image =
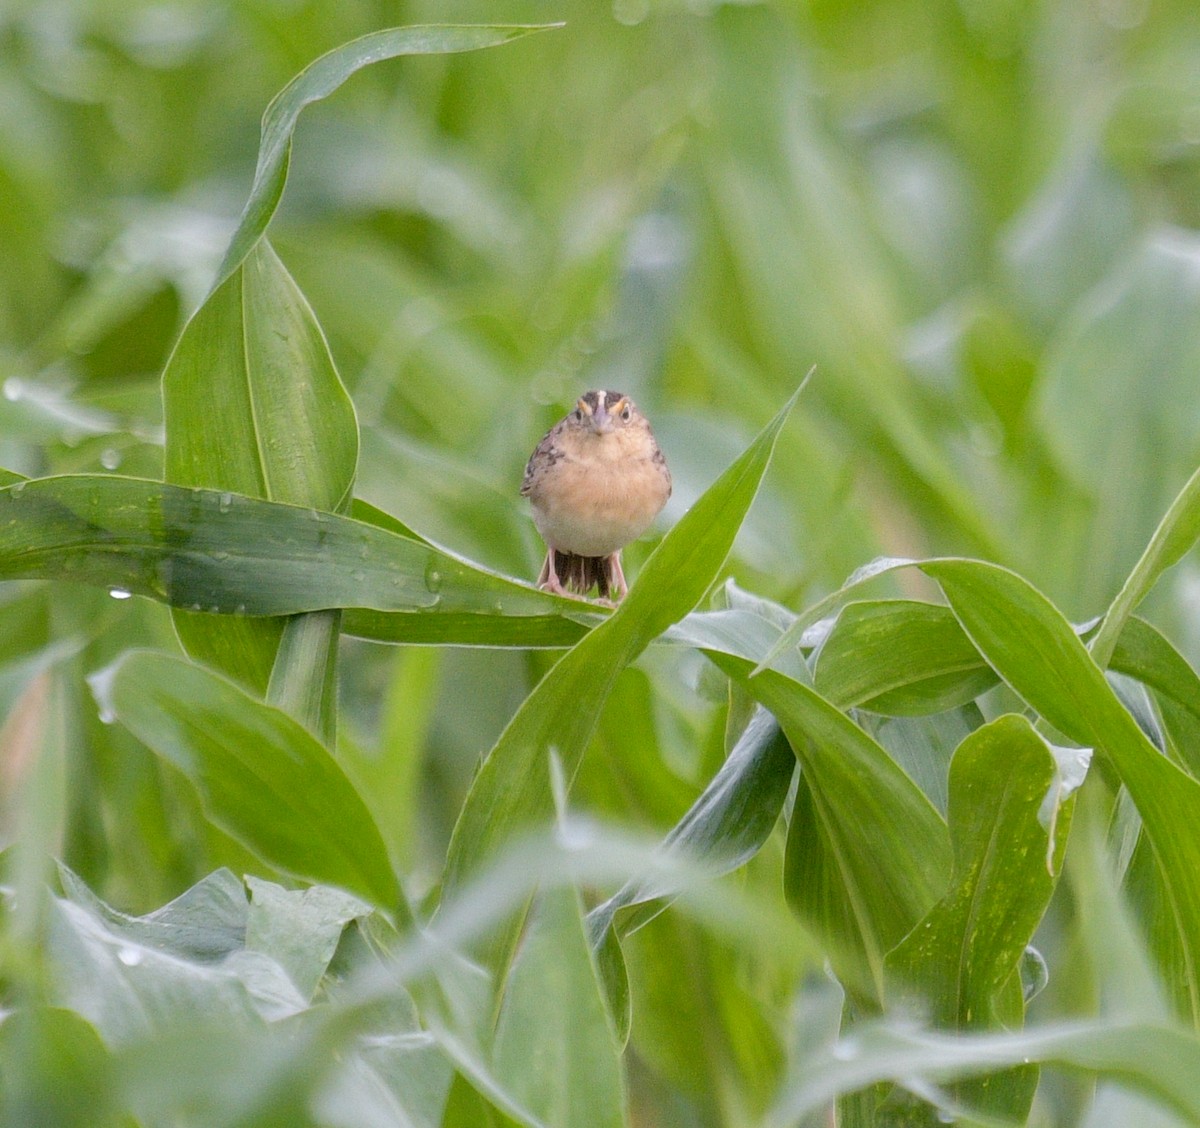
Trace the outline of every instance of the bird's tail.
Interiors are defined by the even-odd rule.
[[[555,567],[560,584],[566,589],[585,596],[594,586],[598,589],[599,597],[605,599],[617,588],[616,555],[592,557],[568,553],[560,550],[555,553]],[[550,558],[547,554],[538,582],[539,586],[545,584],[549,578]]]

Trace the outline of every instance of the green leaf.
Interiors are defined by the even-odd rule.
[[[715,580],[767,468],[776,439],[800,393],[803,383],[743,454],[715,482],[657,546],[620,607],[565,655],[528,696],[480,768],[461,812],[452,837],[442,884],[452,891],[518,833],[547,819],[552,811],[549,759],[552,749],[561,760],[567,780],[572,779],[615,678],[651,642],[696,605]]]
[[[778,725],[767,711],[758,709],[720,769],[697,800],[663,840],[663,850],[678,852],[710,869],[714,876],[739,868],[758,852],[778,821],[796,766],[796,758]],[[628,980],[614,923],[617,912],[637,905],[640,910],[622,921],[621,933],[628,934],[651,920],[680,889],[660,879],[656,882],[630,882],[588,914],[587,928],[622,1043],[628,1038],[630,1016]]]
[[[1154,852],[1181,944],[1181,988],[1189,1001],[1190,1019],[1200,1022],[1200,846],[1192,831],[1200,822],[1200,786],[1157,751],[1122,705],[1070,625],[1044,596],[1016,574],[994,565],[964,560],[942,560],[921,565],[941,586],[965,630],[999,675],[1055,728],[1079,744],[1102,751],[1117,772],[1138,809]]]
[[[496,1030],[494,1050],[494,1075],[516,1098],[550,1128],[570,1128],[582,1124],[620,1128],[625,1124],[623,1085],[616,1038],[603,999],[598,975],[585,933],[578,893],[567,886],[539,894],[508,977]]]
[[[173,484],[227,491],[333,511],[348,507],[357,460],[358,432],[353,406],[337,373],[315,316],[273,250],[262,240],[210,296],[185,327],[163,374],[163,393],[166,428],[165,479]],[[201,618],[177,609],[174,622],[188,652],[260,692],[265,690],[279,643],[281,624]]]
[[[230,682],[193,664],[144,650],[128,654],[93,681],[102,710],[129,728],[142,742],[184,774],[196,788],[208,817],[267,863],[299,878],[339,886],[393,912],[401,909],[401,894],[380,834],[366,806],[333,758],[299,723],[278,710],[253,699]]]
[[[400,27],[378,31],[350,41],[322,55],[293,78],[270,102],[263,116],[258,162],[250,195],[217,276],[218,286],[234,273],[260,241],[281,198],[287,178],[292,136],[298,117],[305,107],[330,96],[355,72],[370,64],[401,56],[446,54],[469,51],[505,43],[560,24],[521,26],[485,25]]]
[[[550,594],[475,566],[444,551],[380,527],[335,514],[249,498],[230,491],[187,489],[139,479],[83,475],[38,479],[0,489],[0,579],[54,579],[93,584],[117,592],[143,595],[181,607],[233,615],[284,615],[341,607],[365,609],[347,617],[350,631],[386,641],[454,642],[484,645],[562,645],[587,629],[563,615],[594,621],[604,613],[601,608]]]
[[[60,999],[92,1023],[109,1046],[124,1047],[189,1023],[220,1022],[232,1029],[259,1029],[264,1020],[294,1016],[305,1004],[280,967],[268,959],[203,961],[181,955],[173,944],[164,948],[132,935],[106,914],[73,901],[54,900],[48,926],[47,953]]]
[[[827,1107],[837,1097],[887,1080],[898,1084],[943,1083],[1025,1064],[1055,1065],[1107,1077],[1146,1093],[1193,1123],[1200,1123],[1200,1043],[1193,1035],[1162,1025],[1075,1024],[1031,1031],[970,1036],[941,1034],[883,1025],[859,1026],[847,1037],[807,1059],[785,1086],[765,1123],[771,1128],[790,1126]]]
[[[1127,620],[1115,647],[1109,665],[1110,670],[1132,677],[1154,691],[1167,728],[1175,733],[1174,749],[1182,764],[1194,776],[1200,776],[1200,678],[1188,662],[1155,627],[1140,618],[1132,617]]]
[[[956,750],[950,772],[949,827],[954,854],[954,872],[949,890],[907,937],[886,958],[891,1000],[908,999],[937,1026],[961,1029],[1001,1027],[1000,995],[1006,989],[1020,998],[1016,970],[1053,893],[1070,822],[1071,800],[1051,793],[1060,769],[1049,747],[1023,717],[1009,713],[971,734]],[[1026,1069],[988,1078],[958,1095],[970,1103],[1013,1118],[1026,1116],[1037,1073]]]
[[[0,1114],[8,1125],[53,1125],[57,1128],[126,1128],[132,1122],[117,1108],[115,1070],[108,1050],[92,1025],[70,1010],[39,1006],[10,1011],[0,1025]]]
[[[1133,612],[1150,591],[1163,573],[1180,561],[1200,537],[1200,470],[1196,470],[1176,497],[1156,529],[1146,548],[1107,611],[1099,630],[1092,640],[1089,648],[1097,664],[1102,668],[1106,667]]]
[[[964,704],[996,684],[996,678],[947,607],[910,600],[889,600],[848,604],[843,608],[819,652],[813,678],[818,691],[842,708],[861,707],[880,714],[917,715],[939,712]]]
[[[775,715],[802,766],[800,785],[790,823],[785,878],[787,896],[807,926],[822,940],[847,989],[865,1002],[882,998],[885,954],[921,919],[944,889],[952,868],[946,825],[927,798],[873,739],[815,691],[770,669],[752,676],[753,663],[711,651],[713,661]]]
[[[324,337],[309,306],[273,250],[265,242],[258,245],[235,274],[213,293],[185,328],[163,375],[163,390],[167,427],[166,474],[172,484],[227,490],[336,512],[348,503],[359,448],[354,408],[337,374]]]
[[[680,821],[665,836],[662,846],[665,851],[678,851],[691,860],[712,869],[713,875],[738,869],[757,853],[777,823],[796,767],[796,758],[776,722],[768,712],[759,708],[720,769]],[[596,947],[620,910],[669,898],[676,889],[633,881],[588,914],[588,930]],[[649,914],[639,914],[622,932],[643,925],[661,906]]]
[[[251,899],[245,930],[245,949],[267,955],[283,968],[303,999],[310,1002],[335,952],[347,924],[370,913],[371,906],[339,890],[321,884],[300,890],[288,890],[274,883],[247,875],[246,882]]]

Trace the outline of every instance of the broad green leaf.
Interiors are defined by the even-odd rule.
[[[848,1036],[803,1061],[783,1089],[765,1124],[770,1128],[790,1126],[827,1107],[837,1097],[881,1082],[939,1084],[1027,1064],[1084,1070],[1135,1088],[1194,1123],[1200,1123],[1200,1043],[1194,1035],[1163,1025],[1094,1023],[1067,1025],[1038,1030],[968,1036],[930,1032],[884,1025],[858,1026]]]
[[[815,691],[770,669],[752,676],[753,663],[711,651],[709,657],[775,715],[801,763],[800,786],[791,818],[787,848],[786,893],[804,922],[823,942],[848,991],[863,1001],[880,1001],[884,984],[884,956],[926,913],[950,880],[951,858],[946,827],[933,805],[873,739]]]
[[[357,427],[353,406],[338,376],[323,335],[307,303],[269,244],[262,243],[193,316],[175,349],[162,378],[167,429],[166,473],[171,484],[226,490],[335,512],[348,504],[357,458]]]
[[[47,956],[55,973],[56,993],[62,1003],[86,1017],[110,1046],[128,1046],[189,1023],[221,1022],[233,1029],[258,1029],[265,1020],[275,1020],[299,1013],[305,1004],[281,968],[266,957],[247,960],[226,959],[216,962],[182,958],[179,953],[134,939],[102,917],[71,901],[54,901],[48,927]]]
[[[555,596],[474,566],[442,550],[378,526],[335,514],[254,499],[229,491],[190,489],[116,476],[64,476],[27,482],[0,489],[0,579],[55,579],[99,585],[117,594],[141,594],[183,608],[247,616],[283,615],[341,607],[365,609],[348,617],[350,631],[386,641],[456,642],[472,645],[565,645],[587,629],[562,615],[594,621],[604,612],[595,605]]]
[[[60,879],[66,898],[103,923],[104,927],[119,937],[183,959],[207,963],[217,962],[243,946],[249,914],[245,888],[229,869],[219,869],[209,874],[166,905],[145,916],[132,916],[122,913],[103,902],[71,871],[60,864]]]
[[[208,298],[185,328],[163,374],[163,393],[166,428],[165,479],[172,484],[233,492],[330,511],[348,508],[358,454],[358,430],[353,406],[341,382],[316,319],[288,272],[266,242],[261,240]],[[197,617],[177,609],[174,622],[189,652],[260,692],[266,689],[279,642],[281,624]],[[280,678],[304,677],[309,671],[284,669]],[[293,662],[300,652],[288,651]]]
[[[908,600],[851,603],[843,608],[818,654],[814,677],[818,692],[843,708],[860,707],[883,714],[918,715],[939,712],[966,703],[996,684],[996,676],[971,643],[948,607]]]
[[[268,956],[283,968],[303,999],[310,1002],[335,952],[347,924],[371,913],[369,905],[337,889],[318,884],[301,890],[288,890],[274,883],[247,875],[246,882],[251,896],[245,929],[245,949]]]
[[[1191,831],[1200,823],[1200,786],[1156,750],[1118,699],[1071,626],[1045,597],[1020,577],[997,566],[976,561],[944,560],[921,565],[940,585],[969,636],[1001,677],[1054,727],[1079,744],[1102,752],[1118,773],[1138,809],[1156,858],[1180,942],[1182,959],[1180,988],[1188,1000],[1189,1018],[1200,1023],[1200,845]]]
[[[573,776],[616,676],[654,640],[695,606],[714,582],[764,475],[778,435],[803,387],[803,383],[743,454],[715,482],[657,546],[622,604],[611,616],[563,656],[526,699],[479,770],[461,812],[452,837],[442,884],[452,891],[518,833],[545,820],[552,811],[549,758],[552,751],[560,758],[568,782]]]
[[[141,741],[191,780],[210,819],[273,867],[298,877],[342,887],[390,911],[402,911],[402,897],[380,833],[363,801],[332,757],[299,723],[277,709],[257,701],[225,679],[190,663],[151,652],[133,652],[97,677],[94,687],[103,711],[129,728]]]
[[[261,239],[282,196],[288,172],[292,135],[299,116],[305,107],[330,96],[355,72],[373,63],[400,56],[431,55],[463,52],[499,45],[560,24],[524,26],[484,25],[402,27],[382,30],[352,40],[319,57],[296,76],[272,100],[263,116],[258,162],[250,195],[217,276],[219,286],[240,266]]]
[[[1051,793],[1058,769],[1050,749],[1024,718],[1010,713],[977,730],[958,747],[951,765],[948,822],[954,854],[954,872],[949,890],[887,958],[890,997],[909,1000],[937,1026],[957,1029],[1002,1027],[1001,991],[1020,996],[1015,972],[1057,885],[1049,864],[1059,865],[1066,840],[1072,803],[1064,811]],[[1037,1071],[1023,1070],[991,1077],[960,1094],[971,1103],[1017,1119],[1027,1114]],[[1048,798],[1057,817],[1051,820]]]
[[[1196,470],[1176,497],[1156,529],[1145,550],[1105,614],[1102,625],[1088,647],[1100,668],[1106,668],[1133,612],[1150,591],[1163,573],[1180,561],[1200,537],[1200,470]]]
[[[571,888],[558,888],[539,894],[506,982],[494,1043],[494,1069],[497,1079],[549,1128],[569,1128],[581,1124],[620,1128],[625,1124],[623,1083],[616,1036],[604,1003],[599,978],[587,940],[578,893]]]

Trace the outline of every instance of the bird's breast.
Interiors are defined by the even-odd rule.
[[[557,550],[588,556],[605,556],[613,554],[646,531],[669,497],[670,483],[662,464],[649,458],[612,460],[605,458],[593,458],[586,460],[568,460],[561,463],[533,497],[535,522],[545,541]]]

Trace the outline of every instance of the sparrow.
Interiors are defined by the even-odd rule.
[[[620,559],[621,549],[646,531],[671,495],[671,475],[649,423],[629,397],[617,391],[593,390],[582,395],[571,412],[545,435],[527,462],[520,493],[531,500],[534,522],[548,549],[537,585],[554,593],[586,595],[594,586],[604,601],[613,592],[620,601],[628,590]]]

